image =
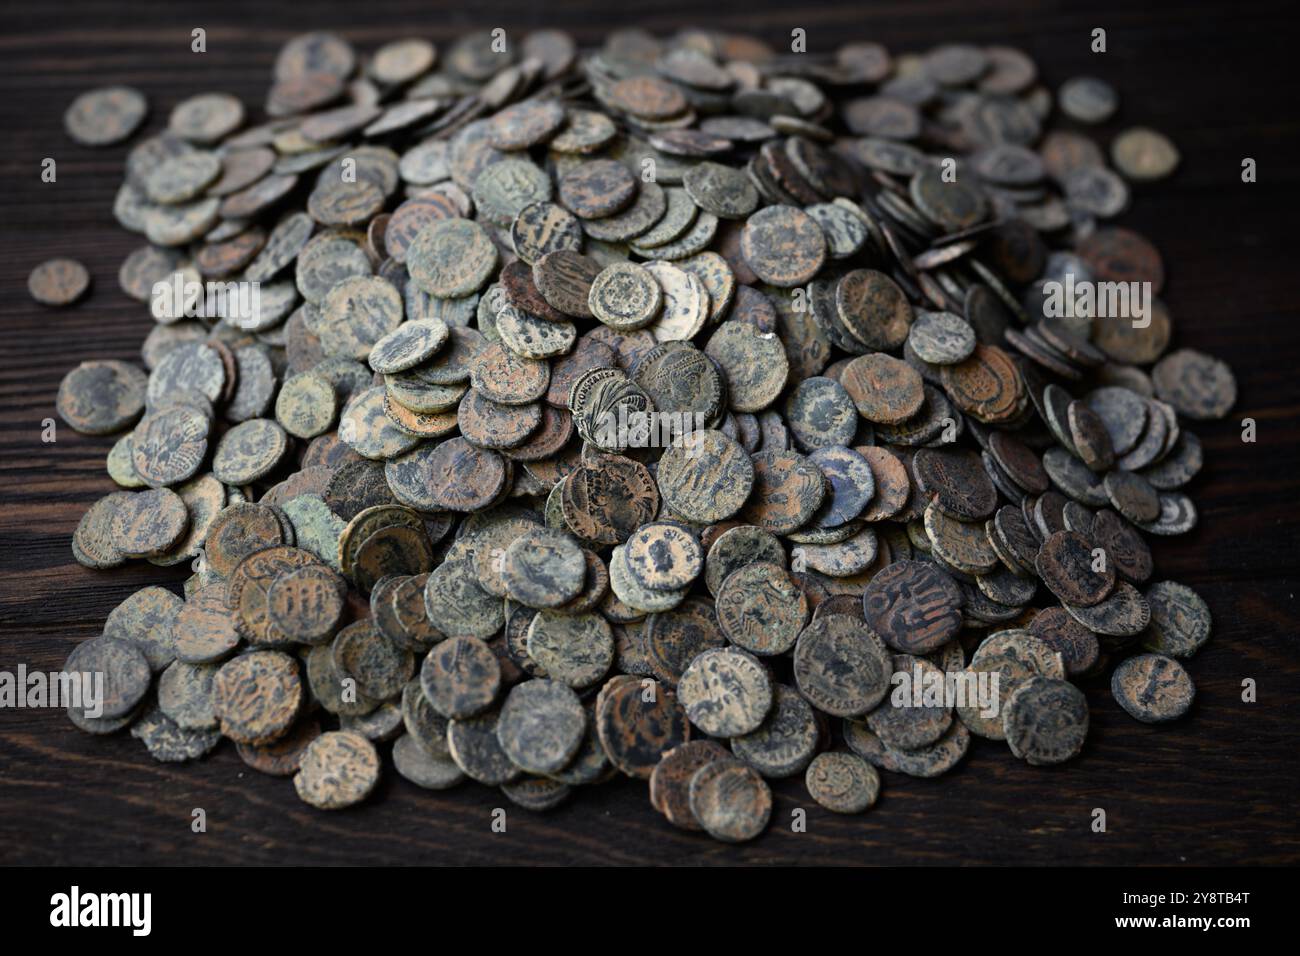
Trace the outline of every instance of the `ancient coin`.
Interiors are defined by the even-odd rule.
[[[574,758],[583,742],[587,725],[587,716],[576,694],[562,682],[544,679],[527,680],[512,688],[501,709],[496,730],[501,749],[515,765],[530,773],[547,774],[562,770]]]
[[[1179,151],[1169,138],[1157,131],[1144,127],[1134,127],[1122,132],[1112,141],[1110,149],[1112,159],[1119,171],[1132,181],[1144,181],[1160,179],[1171,174],[1177,167],[1180,161]]]
[[[772,705],[772,685],[766,669],[756,658],[741,650],[721,648],[705,651],[695,658],[687,668],[678,683],[678,696],[691,722],[710,736],[738,736],[755,731],[763,721]]]
[[[795,452],[781,451],[777,452],[761,452],[753,457],[755,481],[749,500],[740,513],[743,520],[777,534],[789,533],[807,523],[824,501],[826,478],[813,462]]]
[[[102,688],[96,687],[99,697],[99,718],[112,718],[121,717],[133,711],[149,690],[151,678],[151,667],[142,650],[132,643],[105,635],[80,643],[69,655],[63,669],[68,674],[91,675],[82,679],[90,681],[102,680]],[[83,704],[81,713],[87,709]]]
[[[762,280],[778,287],[787,288],[801,285],[814,277],[824,264],[827,254],[826,239],[816,221],[799,209],[784,205],[767,206],[748,218],[742,234],[741,248],[745,261]]]
[[[864,812],[874,804],[879,796],[880,784],[879,774],[873,766],[854,753],[826,752],[815,757],[809,765],[805,775],[805,784],[811,797],[821,806],[836,813],[853,814]]]
[[[650,803],[675,826],[689,830],[702,830],[690,810],[689,801],[690,781],[696,771],[712,762],[731,759],[729,753],[722,745],[710,740],[694,740],[682,744],[665,753],[655,766],[650,778]]]
[[[573,599],[581,590],[585,580],[586,564],[581,551],[570,535],[548,529],[535,529],[517,538],[506,550],[501,561],[501,576],[510,597],[519,603],[538,608],[557,607]]]
[[[1145,598],[1150,607],[1150,625],[1143,642],[1144,646],[1153,652],[1175,658],[1191,657],[1210,638],[1211,618],[1209,610],[1203,599],[1189,587],[1170,581],[1161,581],[1151,586],[1145,593]]]
[[[641,586],[654,590],[676,590],[689,586],[703,569],[704,553],[697,539],[685,530],[673,524],[660,522],[643,526],[626,541],[624,552],[627,567]]]
[[[648,678],[643,681],[628,681],[607,692],[597,708],[597,727],[600,741],[613,764],[627,775],[649,780],[655,767],[666,753],[689,739],[689,725],[686,713],[670,689]]]
[[[1089,717],[1087,700],[1082,691],[1067,681],[1032,676],[1017,688],[1006,701],[1002,718],[1007,742],[1013,754],[1033,765],[1051,765],[1069,760],[1080,752],[1087,736]]]
[[[1038,574],[1049,589],[1066,605],[1083,606],[1095,606],[1108,597],[1115,585],[1115,569],[1103,556],[1094,555],[1095,548],[1089,540],[1075,531],[1059,531],[1047,537],[1038,553],[1035,565]]]
[[[258,650],[234,658],[222,665],[216,674],[213,687],[213,706],[223,734],[236,742],[262,744],[275,740],[287,731],[298,715],[303,692],[297,660],[280,651]]]
[[[340,809],[360,803],[372,792],[379,780],[381,763],[373,744],[362,735],[351,731],[333,731],[323,733],[309,744],[299,759],[299,769],[294,778],[295,790],[303,801],[320,809]]]
[[[689,794],[689,805],[696,820],[711,837],[726,842],[738,843],[753,839],[765,830],[771,814],[772,799],[769,787],[756,771],[740,762],[719,760],[703,766],[692,776]]]
[[[501,686],[501,673],[496,656],[483,640],[471,637],[453,637],[439,644],[429,652],[420,668],[420,682],[424,695],[438,713],[447,718],[466,718],[486,710],[494,703]]]
[[[166,487],[133,493],[120,501],[110,521],[109,533],[112,546],[125,557],[153,557],[165,554],[181,540],[189,524],[189,514],[184,502],[179,495]]]
[[[46,306],[64,306],[73,303],[84,295],[90,284],[90,275],[85,266],[75,260],[64,258],[46,260],[34,268],[28,276],[28,289],[33,299]]]
[[[407,262],[411,277],[422,289],[432,295],[451,298],[467,295],[480,289],[488,280],[497,265],[497,250],[481,225],[471,220],[455,218],[432,223],[422,230],[408,249]]]
[[[629,262],[617,262],[603,268],[591,282],[588,295],[588,306],[594,317],[613,328],[634,330],[650,324],[658,315],[662,302],[663,294],[657,281],[643,266]]]
[[[863,595],[864,612],[867,622],[891,648],[909,654],[924,654],[939,648],[956,635],[961,626],[962,593],[949,576],[933,564],[912,560],[902,560],[889,565],[871,579]]]
[[[575,166],[560,178],[557,191],[562,204],[575,215],[583,219],[597,219],[617,213],[631,203],[637,191],[637,182],[626,166],[614,160],[602,159],[584,162]]]
[[[73,429],[83,434],[102,435],[119,431],[133,423],[144,410],[147,379],[143,372],[128,363],[114,360],[83,362],[64,377],[58,390],[57,409],[62,419]]]
[[[323,566],[309,565],[276,578],[267,591],[267,610],[272,624],[295,641],[312,644],[320,642],[329,636],[337,625],[344,607],[347,586],[336,573]]]
[[[541,611],[533,619],[527,631],[527,653],[549,676],[576,688],[588,687],[602,679],[608,672],[614,661],[615,647],[613,633],[604,617],[597,613],[569,613]]]
[[[948,729],[952,720],[952,709],[942,697],[946,676],[937,666],[926,659],[903,654],[893,656],[891,682],[897,689],[865,717],[865,724],[886,746],[901,750],[917,750],[935,743]]]
[[[1158,723],[1178,719],[1189,710],[1195,695],[1195,686],[1184,667],[1172,658],[1158,654],[1142,654],[1129,658],[1121,663],[1112,674],[1111,689],[1114,698],[1129,715],[1144,723]]]
[[[64,127],[69,136],[80,144],[90,146],[107,146],[123,141],[133,134],[145,118],[148,108],[144,95],[130,87],[110,86],[81,93],[69,106],[63,117]]]
[[[1229,367],[1220,360],[1191,349],[1181,349],[1165,356],[1152,370],[1152,379],[1158,396],[1172,405],[1181,414],[1196,420],[1222,419],[1231,409],[1238,399],[1236,382]]]
[[[799,691],[823,712],[837,716],[859,716],[871,710],[887,693],[893,671],[888,653],[880,638],[866,625],[842,615],[834,615],[813,621],[800,635],[794,651],[794,675]]]

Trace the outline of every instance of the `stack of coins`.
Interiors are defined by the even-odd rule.
[[[934,777],[960,762],[973,735],[1003,742],[1028,764],[1055,764],[1079,754],[1089,727],[1083,686],[1110,673],[1114,699],[1138,721],[1169,721],[1188,711],[1195,689],[1182,663],[1209,639],[1210,612],[1191,588],[1155,576],[1145,534],[1181,535],[1197,522],[1186,487],[1203,464],[1192,422],[1222,418],[1236,402],[1235,380],[1222,362],[1172,342],[1161,257],[1149,240],[1109,221],[1129,204],[1130,183],[1160,178],[1178,166],[1177,148],[1151,129],[1123,131],[1106,152],[1084,127],[1111,116],[1118,97],[1103,80],[1077,77],[1053,94],[1018,50],[950,45],[896,57],[877,44],[848,44],[833,55],[783,54],[750,37],[687,30],[667,40],[628,30],[581,54],[567,35],[546,29],[505,44],[476,32],[443,49],[412,37],[363,53],[330,33],[296,36],[278,54],[259,125],[236,97],[208,92],[179,102],[162,129],[131,147],[113,214],[145,242],[123,262],[119,285],[155,318],[138,366],[117,360],[83,362],[60,385],[58,412],[79,433],[116,436],[106,467],[117,489],[91,506],[72,537],[73,555],[88,568],[112,568],[130,559],[192,568],[183,597],[156,586],[129,597],[66,666],[106,675],[104,709],[68,715],[91,734],[129,729],[159,761],[198,759],[229,737],[249,767],[293,779],[304,802],[333,809],[365,799],[390,755],[399,775],[431,790],[475,780],[533,811],[557,806],[576,787],[628,776],[648,781],[652,805],[673,825],[735,842],[761,834],[772,811],[769,781],[803,775],[810,798],[833,812],[862,813],[880,794],[880,771]],[[144,97],[117,86],[79,96],[66,114],[67,133],[89,147],[124,141],[146,118]],[[31,273],[32,296],[53,307],[79,299],[90,278],[74,261],[54,260]],[[1132,287],[1131,315],[1079,304],[1070,289]]]

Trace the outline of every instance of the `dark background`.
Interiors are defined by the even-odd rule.
[[[127,733],[100,739],[76,731],[58,711],[0,710],[0,862],[24,864],[179,863],[875,863],[1199,864],[1296,863],[1300,858],[1296,799],[1300,673],[1296,643],[1299,334],[1297,309],[1295,36],[1287,3],[1182,4],[901,2],[857,4],[743,2],[401,3],[4,3],[0,48],[0,317],[0,669],[56,669],[76,643],[97,634],[107,613],[135,589],[184,577],[139,561],[111,572],[86,571],[70,556],[69,536],[87,505],[113,488],[102,463],[113,439],[78,436],[60,423],[57,444],[40,442],[62,374],[82,360],[109,357],[134,361],[152,320],[117,288],[116,269],[141,238],[118,228],[110,212],[128,144],[97,151],[73,144],[62,131],[61,114],[79,91],[111,82],[129,83],[148,94],[153,132],[182,97],[209,90],[230,90],[252,107],[262,103],[275,51],[293,33],[331,27],[365,51],[397,36],[423,34],[441,45],[470,28],[505,27],[514,39],[536,26],[563,26],[587,46],[629,19],[659,33],[696,25],[752,32],[784,47],[794,26],[807,30],[809,52],[828,52],[848,40],[877,40],[898,54],[949,41],[1015,45],[1032,54],[1051,87],[1082,72],[1115,84],[1124,104],[1098,141],[1129,124],[1153,125],[1177,141],[1184,163],[1174,179],[1136,189],[1134,208],[1121,221],[1153,238],[1164,254],[1176,340],[1228,360],[1240,383],[1240,403],[1226,421],[1193,427],[1206,446],[1207,466],[1191,488],[1201,524],[1190,536],[1155,541],[1158,573],[1198,589],[1214,613],[1214,640],[1188,664],[1199,693],[1191,716],[1164,729],[1138,724],[1118,709],[1102,680],[1087,685],[1094,723],[1083,757],[1063,767],[1030,769],[999,744],[978,740],[958,770],[930,782],[886,773],[879,805],[862,817],[839,818],[811,804],[798,780],[777,784],[773,826],[763,838],[738,849],[671,828],[649,807],[644,783],[623,780],[578,792],[567,806],[541,817],[513,807],[498,793],[472,784],[442,795],[419,790],[388,769],[377,796],[359,808],[326,815],[299,802],[290,783],[246,769],[228,743],[198,765],[158,765]],[[72,310],[48,311],[29,300],[25,279],[33,265],[56,254],[80,258],[95,277],[91,296]],[[1239,421],[1247,415],[1258,421],[1258,443],[1242,444]],[[508,833],[490,833],[491,810],[509,806]],[[1108,30],[1109,53],[1089,53],[1090,30]],[[1242,704],[1239,684],[1247,676],[1258,682],[1258,704]],[[1109,832],[1095,835],[1088,826],[1095,806],[1107,810]],[[790,811],[808,808],[808,833],[789,832]],[[58,159],[58,184],[40,183],[40,161]],[[1258,160],[1259,183],[1240,182],[1241,159]],[[208,53],[190,53],[190,30],[207,29]],[[207,809],[208,833],[190,833],[191,809]]]

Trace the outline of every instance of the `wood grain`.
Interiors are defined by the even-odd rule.
[[[951,40],[1017,45],[1034,55],[1051,85],[1086,71],[1111,79],[1123,96],[1122,115],[1102,133],[1143,122],[1168,132],[1183,150],[1183,167],[1172,181],[1138,189],[1126,223],[1152,237],[1165,255],[1177,340],[1231,362],[1242,390],[1231,419],[1195,429],[1206,444],[1208,465],[1191,490],[1201,514],[1195,533],[1156,544],[1158,574],[1196,587],[1215,613],[1214,641],[1189,664],[1199,695],[1191,717],[1166,729],[1139,725],[1118,710],[1102,681],[1087,685],[1094,726],[1084,756],[1064,768],[1029,769],[1000,746],[979,740],[960,769],[934,782],[887,774],[880,804],[863,818],[838,818],[811,805],[798,780],[778,784],[772,830],[750,846],[730,847],[670,828],[649,808],[644,784],[622,781],[580,792],[570,804],[544,817],[511,808],[507,833],[491,833],[490,814],[505,798],[475,784],[442,795],[422,792],[389,772],[375,800],[349,811],[325,815],[300,804],[290,784],[248,771],[228,744],[197,766],[159,766],[126,734],[103,740],[80,734],[56,711],[0,710],[0,862],[36,864],[733,863],[858,864],[985,863],[1114,864],[1295,863],[1300,857],[1296,812],[1300,671],[1296,647],[1300,450],[1296,379],[1300,356],[1294,289],[1297,119],[1290,97],[1293,58],[1284,3],[1236,4],[1227,19],[1217,4],[1191,3],[1157,13],[1130,3],[892,2],[871,5],[661,2],[645,10],[641,25],[662,33],[690,24],[752,31],[779,45],[802,26],[815,53],[853,39],[879,39],[897,53]],[[363,49],[412,32],[444,43],[470,27],[504,26],[513,35],[544,24],[566,27],[587,44],[625,21],[630,6],[581,0],[547,9],[536,3],[97,4],[7,4],[0,100],[0,315],[0,669],[59,667],[74,644],[95,634],[114,605],[147,583],[178,587],[183,574],[139,564],[103,574],[80,568],[69,555],[69,536],[87,505],[112,488],[102,466],[112,440],[82,437],[61,426],[55,444],[40,440],[61,376],[79,361],[100,356],[135,360],[151,319],[116,287],[116,268],[140,240],[115,226],[110,211],[126,147],[96,151],[76,146],[61,132],[61,112],[79,91],[111,81],[131,83],[149,95],[155,131],[177,101],[200,91],[227,90],[260,104],[275,51],[288,36],[309,28],[337,28]],[[91,297],[70,311],[43,310],[25,295],[27,272],[54,254],[77,256],[95,277]],[[1238,169],[1244,156],[1258,160],[1259,183],[1242,185]],[[1089,30],[1107,28],[1109,53],[1089,53]],[[1243,445],[1238,422],[1247,415],[1258,421],[1258,442]],[[189,52],[190,30],[207,29],[208,53]],[[58,183],[40,183],[40,162],[57,158]],[[808,808],[808,833],[790,832],[791,811]],[[190,833],[191,810],[207,810],[208,833]],[[1090,832],[1091,811],[1107,810],[1107,833]],[[1245,678],[1258,682],[1258,703],[1240,701]]]

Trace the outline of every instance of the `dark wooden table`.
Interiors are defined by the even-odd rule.
[[[1300,712],[1296,609],[1300,432],[1297,428],[1297,187],[1294,39],[1285,4],[1184,4],[1166,13],[1119,0],[1082,4],[959,1],[850,4],[664,1],[646,9],[642,25],[663,33],[691,23],[757,32],[778,45],[801,26],[814,53],[854,38],[881,40],[897,53],[951,40],[1014,44],[1033,54],[1052,85],[1081,72],[1106,77],[1124,97],[1119,125],[1144,122],[1170,133],[1183,151],[1183,167],[1173,180],[1140,189],[1124,222],[1152,237],[1165,254],[1177,340],[1231,362],[1242,389],[1230,419],[1198,428],[1209,460],[1192,489],[1202,520],[1193,534],[1155,543],[1159,574],[1194,586],[1214,610],[1214,641],[1189,663],[1199,694],[1191,717],[1164,729],[1137,724],[1120,711],[1101,680],[1087,685],[1094,725],[1083,757],[1061,768],[1031,769],[1001,746],[978,740],[961,768],[934,782],[886,774],[881,803],[865,817],[839,818],[813,807],[796,780],[778,784],[771,832],[738,849],[672,829],[649,808],[644,785],[626,780],[586,791],[545,817],[511,809],[506,834],[491,832],[491,810],[508,803],[497,793],[472,784],[443,795],[421,791],[389,772],[376,799],[342,814],[320,814],[298,801],[289,782],[251,773],[228,745],[197,765],[159,765],[128,734],[102,739],[80,734],[56,711],[0,710],[0,862],[35,864],[421,863],[1210,864],[1298,862],[1296,730]],[[109,214],[126,147],[94,151],[72,144],[61,131],[61,113],[77,92],[110,81],[130,83],[149,95],[153,131],[180,98],[209,89],[230,90],[252,105],[261,103],[274,53],[287,37],[308,28],[337,28],[363,49],[410,32],[445,41],[470,27],[563,25],[588,45],[625,20],[631,4],[595,3],[433,3],[179,4],[58,2],[5,5],[0,96],[0,313],[0,669],[56,669],[76,643],[97,634],[107,613],[134,590],[153,583],[178,588],[183,574],[139,563],[104,574],[83,569],[70,557],[69,537],[86,506],[112,488],[102,466],[112,440],[81,437],[60,424],[56,443],[41,442],[61,376],[80,360],[101,357],[135,360],[151,319],[116,287],[117,266],[140,239],[118,228]],[[77,308],[49,312],[28,299],[24,282],[32,265],[57,253],[82,259],[94,276],[93,294]],[[1107,29],[1109,53],[1089,53],[1089,31]],[[791,810],[808,806],[808,833],[791,833]],[[43,157],[58,160],[57,184],[39,181]],[[208,53],[190,53],[190,30],[206,29]],[[1258,160],[1259,182],[1241,183],[1242,158]],[[191,810],[207,810],[208,833],[191,833]],[[1242,443],[1240,419],[1257,421],[1258,442]],[[1091,832],[1092,810],[1106,810],[1107,832]],[[1258,686],[1258,703],[1240,699],[1247,677]]]

